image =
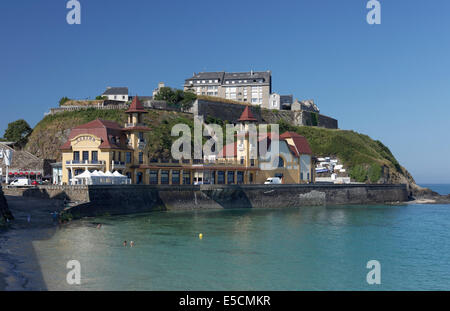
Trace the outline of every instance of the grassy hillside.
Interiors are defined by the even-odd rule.
[[[383,179],[390,182],[399,183],[414,183],[412,176],[399,163],[388,148],[380,141],[371,139],[369,136],[352,131],[344,130],[336,130],[313,127],[303,127],[293,126],[285,122],[279,122],[280,128],[280,133],[287,131],[293,131],[305,136],[308,140],[315,156],[334,156],[338,158],[348,170],[353,180],[360,182],[370,182],[375,183]]]
[[[29,138],[28,142],[25,148],[28,151],[42,158],[49,159],[61,160],[61,154],[59,147],[64,144],[68,137],[72,128],[77,126],[94,120],[98,118],[117,122],[122,125],[126,122],[127,116],[124,110],[106,110],[89,109],[77,111],[69,111],[53,115],[48,115],[37,124]],[[184,123],[193,126],[193,122],[192,115],[182,113],[156,110],[152,110],[145,114],[143,120],[153,131],[146,134],[147,141],[151,142],[147,147],[147,151],[153,156],[169,156],[172,142],[176,138],[172,138],[170,134],[172,126],[178,123]]]
[[[373,182],[414,183],[411,176],[398,162],[387,147],[379,141],[373,140],[368,136],[351,131],[325,129],[314,127],[299,127],[291,125],[284,121],[280,121],[280,133],[288,130],[297,132],[307,138],[316,156],[337,156],[349,172],[353,180],[361,182]],[[125,123],[127,117],[123,110],[104,110],[88,109],[79,111],[71,111],[47,116],[37,124],[29,138],[26,150],[42,158],[60,160],[61,156],[59,148],[66,140],[72,128],[98,118],[115,121],[121,124]],[[169,157],[172,143],[176,138],[169,135],[174,124],[181,123],[188,124],[192,129],[193,125],[193,117],[189,114],[157,110],[151,110],[144,117],[144,122],[153,130],[145,135],[148,142],[147,151],[152,157]],[[221,120],[211,120],[207,118],[208,123],[215,123]]]

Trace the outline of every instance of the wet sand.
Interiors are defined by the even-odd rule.
[[[46,290],[46,286],[41,274],[40,267],[33,245],[33,241],[47,239],[51,237],[58,228],[58,224],[52,219],[52,213],[63,209],[62,201],[37,199],[12,196],[5,196],[7,200],[9,208],[16,219],[11,221],[5,229],[1,229],[0,234],[0,290]]]

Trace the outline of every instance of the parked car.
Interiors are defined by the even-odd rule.
[[[44,183],[42,181],[38,181],[34,180],[35,181],[32,181],[31,185],[36,185],[34,186],[41,185]]]
[[[271,184],[282,184],[282,182],[281,178],[277,177],[271,177],[267,178],[267,179],[264,184],[268,185]]]
[[[26,186],[30,185],[30,180],[26,178],[20,178],[18,179],[13,181],[10,185],[13,186]]]

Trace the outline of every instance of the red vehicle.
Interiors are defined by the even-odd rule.
[[[42,183],[43,182],[39,181],[33,180],[35,181],[32,181],[31,185],[35,185],[34,186],[38,185],[42,185]]]

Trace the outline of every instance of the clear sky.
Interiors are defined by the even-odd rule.
[[[450,0],[381,0],[382,25],[369,25],[366,21],[366,0],[238,0],[217,1],[213,0],[82,0],[81,25],[68,25],[66,21],[66,0],[16,0],[0,2],[0,137],[9,122],[24,117],[33,127],[62,96],[83,99],[101,94],[107,86],[128,86],[132,94],[149,95],[160,80],[171,86],[181,88],[185,78],[199,71],[227,71],[272,70],[273,90],[280,93],[291,93],[300,99],[314,99],[323,113],[337,118],[341,129],[351,129],[381,140],[390,148],[401,164],[411,172],[418,182],[450,182]]]

